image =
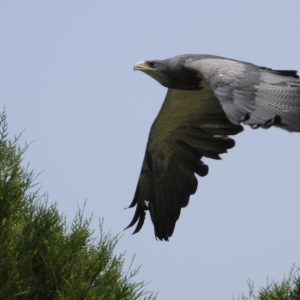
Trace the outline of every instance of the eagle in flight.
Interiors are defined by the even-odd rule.
[[[132,220],[128,227],[137,224],[134,233],[138,232],[144,224],[146,211],[149,211],[154,227],[155,236],[161,240],[168,240],[173,233],[174,229],[182,208],[188,205],[190,195],[195,194],[197,187],[197,179],[196,174],[202,177],[208,174],[208,166],[201,160],[205,157],[213,159],[220,159],[220,155],[234,146],[235,142],[230,136],[237,134],[243,130],[243,123],[254,128],[267,128],[274,126],[290,131],[300,132],[300,81],[296,70],[275,70],[236,60],[212,55],[188,54],[173,57],[169,59],[142,61],[135,65],[133,69],[142,71],[152,77],[168,89],[165,99],[160,111],[151,128],[141,171],[135,193],[130,207],[135,207],[135,212]]]

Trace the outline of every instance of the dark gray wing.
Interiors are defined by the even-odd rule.
[[[243,122],[250,125],[255,126],[267,127],[272,125],[276,125],[290,131],[300,131],[300,82],[296,71],[282,70],[273,70],[251,64],[233,60],[216,57],[209,57],[196,60],[191,60],[186,62],[186,67],[195,71],[203,78],[219,100],[226,114],[231,121],[236,124]]]
[[[226,136],[236,134],[242,130],[242,126],[232,124],[225,115],[219,103],[210,90],[206,89],[198,91],[185,91],[169,89],[164,103],[151,129],[141,172],[134,197],[130,207],[137,206],[134,216],[128,227],[132,226],[137,223],[134,233],[138,232],[144,223],[145,211],[149,210],[154,227],[156,238],[167,240],[172,235],[176,222],[180,214],[180,210],[188,204],[190,195],[195,193],[197,186],[197,180],[195,173],[204,177],[208,172],[208,166],[201,161],[202,156],[219,159],[219,154],[224,153],[230,148],[234,146],[234,140]]]

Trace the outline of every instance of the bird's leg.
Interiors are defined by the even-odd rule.
[[[249,124],[252,129],[256,129],[260,128],[267,129],[275,125],[276,125],[280,124],[281,120],[281,117],[278,115],[277,115],[273,118],[272,118],[261,124]]]
[[[271,119],[266,121],[265,123],[261,125],[262,128],[267,129],[274,125],[276,125],[280,124],[281,120],[281,117],[278,115],[275,116],[275,117]]]

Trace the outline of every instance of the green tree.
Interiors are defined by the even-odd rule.
[[[89,225],[89,220],[85,219],[80,210],[68,228],[65,217],[58,212],[56,205],[47,203],[47,196],[39,194],[38,187],[34,185],[35,178],[33,173],[23,166],[23,157],[26,147],[22,148],[18,145],[18,138],[12,139],[8,137],[7,125],[5,111],[0,116],[0,299],[28,299],[32,300],[51,299],[103,299],[107,300],[132,299],[155,299],[153,293],[146,291],[144,282],[135,282],[133,277],[137,274],[138,270],[123,272],[125,258],[124,254],[114,255],[114,249],[118,241],[118,237],[105,234],[100,225],[100,237],[97,241],[92,235]]]
[[[300,300],[300,277],[299,268],[294,267],[290,272],[289,277],[285,278],[280,282],[273,281],[269,283],[264,287],[260,288],[256,293],[253,283],[249,283],[249,290],[248,295],[243,295],[238,299],[243,300]]]

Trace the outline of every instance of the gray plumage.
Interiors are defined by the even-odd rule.
[[[151,128],[141,172],[135,194],[130,207],[137,206],[134,216],[128,227],[132,226],[137,223],[134,233],[138,232],[143,225],[146,211],[150,211],[156,237],[162,240],[167,240],[172,234],[181,209],[188,204],[190,195],[195,193],[197,188],[197,179],[195,175],[204,176],[208,174],[208,166],[202,161],[203,157],[220,159],[220,155],[234,146],[234,140],[228,136],[241,132],[243,128],[241,124],[247,124],[254,128],[267,128],[275,126],[291,131],[300,131],[300,81],[296,71],[292,70],[275,70],[236,60],[210,55],[194,55],[183,55],[164,60],[143,61],[135,65],[135,69],[143,71],[168,88],[165,101],[156,119]]]

